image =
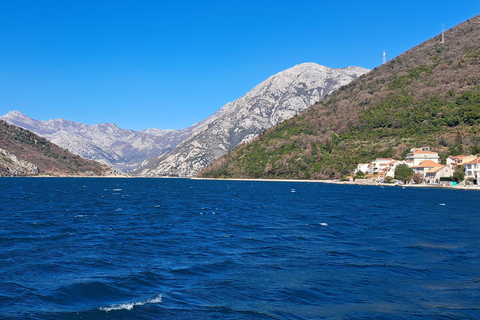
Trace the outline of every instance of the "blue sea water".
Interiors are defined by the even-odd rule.
[[[366,186],[354,186],[293,182],[215,181],[176,179],[65,178],[0,178],[0,319],[426,319],[480,319],[480,193],[476,191]]]

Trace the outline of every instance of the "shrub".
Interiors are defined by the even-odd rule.
[[[415,173],[412,178],[415,183],[417,184],[421,184],[424,180],[424,178],[422,174],[420,173]]]
[[[403,180],[405,184],[407,180],[408,181],[411,180],[414,174],[413,170],[407,165],[405,164],[400,164],[395,170],[395,179],[402,180]]]
[[[463,166],[457,166],[457,167],[452,177],[454,181],[459,182],[463,181],[465,178],[465,167]]]

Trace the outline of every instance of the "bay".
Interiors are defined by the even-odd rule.
[[[480,319],[480,208],[478,191],[460,190],[341,185],[299,182],[215,181],[178,179],[64,178],[0,178],[0,319],[11,319],[402,319],[407,318]]]

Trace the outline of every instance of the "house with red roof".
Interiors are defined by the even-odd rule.
[[[434,162],[438,164],[439,162],[439,156],[437,152],[419,150],[421,151],[414,151],[406,155],[406,161],[410,161],[413,163],[413,167],[418,166],[424,161],[428,160]],[[414,150],[416,149],[411,149]]]
[[[454,169],[447,165],[439,165],[441,166],[436,166],[432,168],[425,172],[424,181],[425,183],[430,184],[439,184],[441,180],[440,178],[445,177],[450,177],[454,174]]]
[[[443,167],[444,166],[440,164],[431,160],[426,160],[415,166],[410,167],[413,169],[414,173],[418,173],[422,174],[423,177],[425,177],[425,174],[430,170],[434,168],[441,167]]]
[[[476,156],[472,155],[459,155],[455,156],[449,156],[446,160],[446,164],[451,166],[452,167],[458,165],[462,165],[471,161],[477,158]]]
[[[382,169],[382,168],[384,165],[393,161],[393,159],[389,158],[375,158],[377,159],[371,162],[370,161],[370,165],[368,168],[368,174],[376,174],[383,170]]]

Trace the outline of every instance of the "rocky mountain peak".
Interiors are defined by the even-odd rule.
[[[143,165],[135,174],[149,176],[195,176],[198,171],[208,164],[240,143],[247,142],[266,129],[294,116],[319,100],[324,96],[355,79],[370,70],[358,67],[335,69],[312,63],[303,63],[273,75],[258,85],[245,95],[234,101],[224,106],[211,117],[215,117],[206,125],[200,128],[168,154],[146,161]]]

